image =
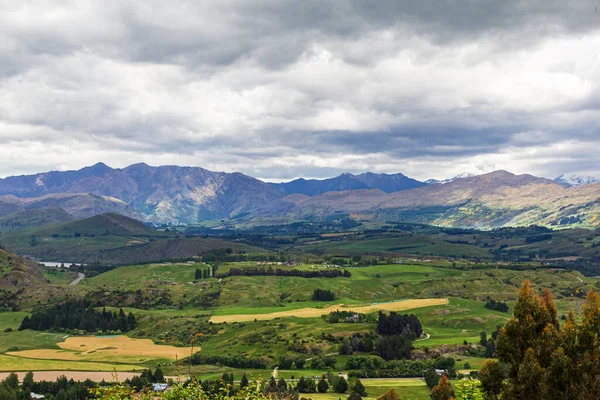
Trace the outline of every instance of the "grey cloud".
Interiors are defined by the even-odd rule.
[[[69,146],[90,144],[85,157],[72,163],[119,160],[123,155],[149,162],[152,158],[176,163],[178,157],[208,168],[236,169],[266,178],[288,179],[298,176],[321,177],[346,171],[359,172],[364,168],[415,173],[421,176],[450,173],[447,162],[475,169],[514,161],[517,168],[528,168],[546,174],[587,169],[594,160],[587,155],[551,153],[527,162],[528,153],[518,154],[511,149],[542,148],[571,141],[597,143],[600,72],[558,53],[555,65],[535,53],[562,40],[591,40],[599,34],[600,13],[594,13],[594,1],[567,2],[550,0],[472,1],[270,1],[168,2],[128,0],[103,2],[31,2],[25,7],[18,1],[0,7],[0,123],[0,135],[8,152],[21,153],[26,144],[53,144],[67,159]],[[539,74],[521,75],[526,66],[538,62]],[[53,169],[52,160],[40,162],[33,153],[28,162]],[[549,82],[566,76],[574,78],[574,84]],[[10,174],[9,161],[0,162],[0,173]],[[25,160],[13,172],[31,172]]]

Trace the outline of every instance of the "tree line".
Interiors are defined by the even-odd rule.
[[[367,378],[400,378],[423,377],[425,371],[440,369],[448,371],[452,375],[457,364],[454,358],[448,357],[442,357],[435,359],[413,360],[393,360],[387,361],[378,356],[372,355],[366,356],[348,356],[345,366],[350,377]]]
[[[197,268],[195,271],[194,279],[197,280],[203,279],[207,279],[211,277],[211,271],[209,268],[199,269]]]
[[[0,382],[0,399],[5,400],[12,400],[31,399],[31,393],[42,395],[48,400],[78,400],[85,399],[90,397],[89,390],[98,386],[94,382],[89,379],[83,382],[77,382],[72,379],[68,380],[65,376],[60,376],[54,381],[34,381],[34,375],[31,371],[23,376],[22,385],[19,385],[19,378],[17,374],[13,373],[9,374],[4,380]]]
[[[187,363],[191,363],[191,365],[201,365],[205,364],[214,365],[221,365],[236,368],[243,368],[264,369],[268,369],[268,363],[266,359],[259,357],[249,357],[241,355],[207,355],[199,352],[188,358]]]
[[[86,300],[69,300],[51,307],[44,308],[34,311],[31,316],[26,316],[19,327],[19,331],[30,329],[38,331],[48,330],[71,329],[82,330],[87,332],[108,331],[117,331],[126,332],[135,328],[137,324],[134,314],[130,312],[127,316],[121,308],[118,313],[107,311],[104,307],[102,311],[97,311],[92,305],[92,303]]]
[[[215,276],[218,278],[223,278],[231,276],[292,276],[306,278],[327,278],[346,277],[348,278],[352,276],[348,270],[333,269],[319,270],[301,270],[297,269],[287,270],[279,268],[275,269],[271,267],[242,268],[232,267],[226,272],[220,273]]]

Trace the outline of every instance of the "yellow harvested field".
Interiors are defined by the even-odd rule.
[[[179,347],[164,345],[158,345],[149,339],[133,339],[123,335],[119,336],[110,336],[104,337],[100,336],[90,337],[69,337],[65,341],[57,344],[62,349],[88,353],[93,352],[100,352],[117,356],[149,357],[156,358],[179,359],[189,356],[191,351],[191,347]]]
[[[412,299],[410,300],[402,300],[394,302],[378,304],[374,304],[366,306],[353,306],[347,307],[342,304],[338,305],[334,305],[324,308],[306,308],[263,314],[242,314],[232,315],[212,316],[210,321],[214,323],[229,322],[242,322],[258,320],[269,320],[277,318],[289,317],[308,318],[317,318],[325,314],[338,310],[349,311],[359,313],[371,313],[379,311],[403,311],[418,308],[432,306],[444,305],[448,304],[448,299]]]
[[[178,347],[156,344],[149,339],[133,339],[126,336],[101,336],[93,337],[86,336],[82,337],[69,337],[64,342],[56,343],[63,350],[43,349],[11,352],[10,355],[24,358],[35,359],[79,361],[99,361],[118,360],[122,362],[143,362],[149,359],[180,359],[190,355],[191,347]]]

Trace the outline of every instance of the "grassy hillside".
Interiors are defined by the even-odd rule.
[[[18,230],[36,228],[48,225],[62,224],[73,221],[75,218],[62,209],[57,207],[48,207],[48,208],[25,210],[0,217],[0,233]]]
[[[13,289],[25,286],[43,284],[46,280],[42,273],[42,269],[36,263],[0,248],[0,288],[9,289]]]
[[[50,227],[44,227],[32,232],[34,234],[44,236],[50,236],[54,235],[63,236],[100,236],[104,235],[123,236],[165,236],[164,234],[153,229],[139,221],[116,213],[106,213],[88,218],[79,220],[64,224]]]

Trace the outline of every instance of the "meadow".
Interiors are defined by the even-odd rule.
[[[479,368],[485,359],[455,352],[458,345],[478,343],[480,332],[491,333],[513,314],[486,309],[486,298],[506,301],[511,307],[522,281],[527,278],[538,288],[552,288],[561,315],[572,309],[578,311],[583,292],[596,287],[595,280],[574,272],[555,268],[517,270],[503,269],[501,265],[458,262],[455,268],[449,259],[411,259],[404,257],[400,263],[347,268],[352,276],[348,278],[306,278],[291,276],[241,276],[195,280],[195,270],[210,268],[202,262],[159,263],[124,266],[85,280],[75,287],[70,286],[68,273],[46,270],[44,275],[51,281],[45,289],[77,295],[115,290],[130,293],[152,293],[158,289],[170,293],[172,304],[146,309],[125,307],[123,311],[135,313],[138,326],[128,334],[107,338],[84,336],[65,337],[65,333],[16,331],[26,312],[0,312],[0,364],[3,371],[109,371],[130,372],[160,366],[168,376],[185,376],[188,372],[202,379],[217,379],[225,372],[232,372],[238,380],[244,372],[253,377],[270,378],[279,357],[290,354],[306,358],[306,369],[278,370],[277,375],[287,379],[321,375],[327,369],[310,369],[310,362],[315,356],[330,354],[336,357],[335,371],[345,373],[346,356],[337,355],[339,342],[330,340],[373,331],[375,324],[329,323],[320,316],[342,307],[363,313],[373,313],[383,310],[413,313],[419,317],[426,336],[413,344],[419,350],[438,351],[457,360],[457,369],[462,370],[466,361],[472,370]],[[199,333],[193,350],[205,355],[263,357],[269,360],[269,368],[257,370],[233,368],[222,365],[182,365],[180,360],[191,353],[190,340]],[[363,380],[371,400],[393,387],[404,399],[428,399],[429,391],[422,379]],[[216,290],[220,294],[211,307],[201,307],[187,304],[191,298]],[[332,290],[336,297],[334,301],[318,302],[310,299],[314,289]],[[218,273],[224,273],[231,267],[259,268],[259,262],[220,263]],[[293,266],[273,265],[274,268],[311,270],[330,268],[309,262]],[[336,399],[347,396],[329,393],[309,395],[314,399]],[[106,307],[113,312],[119,308]]]

